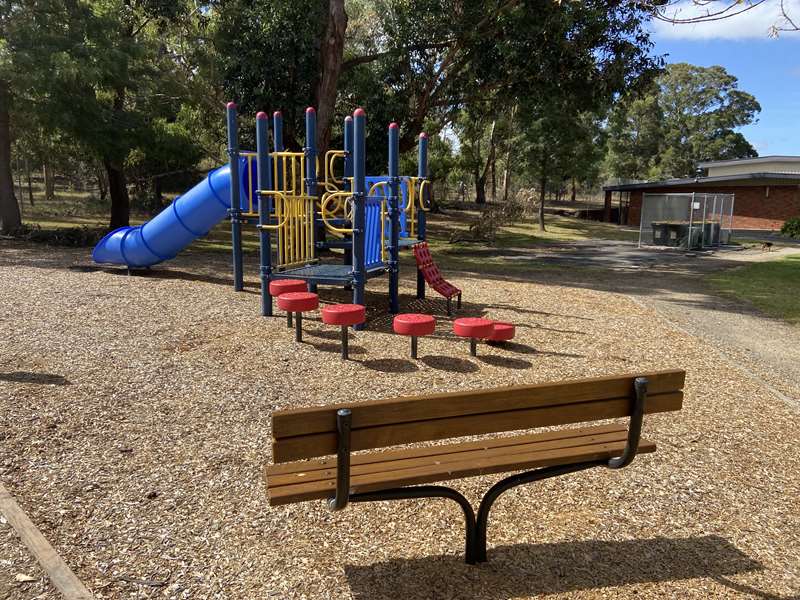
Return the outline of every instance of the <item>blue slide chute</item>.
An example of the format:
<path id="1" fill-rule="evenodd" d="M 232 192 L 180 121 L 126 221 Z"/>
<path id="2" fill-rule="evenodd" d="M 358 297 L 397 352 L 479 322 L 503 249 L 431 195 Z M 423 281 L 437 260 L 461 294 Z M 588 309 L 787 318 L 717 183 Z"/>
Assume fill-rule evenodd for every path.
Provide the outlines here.
<path id="1" fill-rule="evenodd" d="M 230 165 L 225 165 L 210 172 L 207 177 L 184 194 L 175 199 L 171 204 L 151 220 L 141 225 L 121 227 L 109 233 L 101 239 L 92 252 L 92 259 L 98 263 L 126 265 L 130 268 L 150 266 L 173 258 L 183 249 L 198 238 L 204 236 L 218 223 L 227 217 L 230 206 Z M 245 174 L 240 183 L 240 198 L 247 198 L 246 186 L 246 161 L 241 159 L 240 173 Z"/>

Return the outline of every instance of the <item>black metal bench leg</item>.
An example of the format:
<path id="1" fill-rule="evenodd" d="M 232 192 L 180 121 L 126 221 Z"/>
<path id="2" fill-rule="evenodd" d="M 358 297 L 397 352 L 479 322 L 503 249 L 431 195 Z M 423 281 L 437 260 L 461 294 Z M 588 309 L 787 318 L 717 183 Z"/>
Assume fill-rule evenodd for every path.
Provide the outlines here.
<path id="1" fill-rule="evenodd" d="M 462 509 L 465 517 L 465 560 L 467 564 L 476 564 L 476 523 L 474 511 L 468 500 L 458 492 L 450 488 L 439 486 L 432 486 L 424 485 L 405 488 L 398 488 L 368 493 L 354 494 L 349 497 L 349 502 L 362 502 L 422 498 L 439 497 L 451 499 L 458 503 Z"/>
<path id="2" fill-rule="evenodd" d="M 457 297 L 457 309 L 459 309 L 460 311 L 462 304 L 462 296 L 460 292 Z"/>
<path id="3" fill-rule="evenodd" d="M 519 474 L 503 479 L 492 487 L 484 496 L 479 507 L 476 523 L 476 532 L 475 549 L 477 562 L 487 562 L 487 553 L 486 549 L 488 520 L 490 509 L 497 498 L 504 492 L 514 487 L 548 478 L 567 474 L 599 466 L 605 466 L 607 461 L 598 462 L 578 463 L 570 465 L 543 468 L 537 470 Z"/>
<path id="4" fill-rule="evenodd" d="M 447 300 L 447 315 L 450 316 L 452 315 L 452 310 L 451 303 L 452 305 L 451 298 L 452 297 L 448 297 Z"/>

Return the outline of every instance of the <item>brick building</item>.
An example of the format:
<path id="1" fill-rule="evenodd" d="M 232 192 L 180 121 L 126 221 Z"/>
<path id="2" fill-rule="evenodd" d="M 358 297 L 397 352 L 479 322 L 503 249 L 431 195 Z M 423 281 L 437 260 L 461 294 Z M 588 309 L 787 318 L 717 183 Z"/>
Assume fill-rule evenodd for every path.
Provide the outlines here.
<path id="1" fill-rule="evenodd" d="M 699 163 L 699 169 L 705 170 L 708 174 L 694 178 L 609 185 L 604 187 L 606 220 L 610 220 L 611 207 L 618 202 L 623 222 L 638 227 L 644 193 L 714 193 L 735 195 L 733 229 L 742 230 L 779 230 L 786 219 L 800 216 L 800 156 L 769 156 L 755 158 Z"/>

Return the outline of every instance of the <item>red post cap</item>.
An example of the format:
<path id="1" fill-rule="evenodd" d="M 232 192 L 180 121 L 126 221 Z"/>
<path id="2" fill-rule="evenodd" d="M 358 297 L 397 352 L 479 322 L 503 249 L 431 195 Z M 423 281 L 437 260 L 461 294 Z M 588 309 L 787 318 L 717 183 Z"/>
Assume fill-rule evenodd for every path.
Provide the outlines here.
<path id="1" fill-rule="evenodd" d="M 428 134 L 424 132 L 421 132 L 419 136 L 420 139 L 428 139 Z"/>
<path id="2" fill-rule="evenodd" d="M 363 108 L 359 107 L 354 112 L 353 116 L 356 117 L 364 117 L 367 115 L 366 114 Z"/>
<path id="3" fill-rule="evenodd" d="M 278 110 L 273 113 L 273 117 L 278 117 L 278 118 L 282 117 L 282 115 L 281 111 Z"/>
<path id="4" fill-rule="evenodd" d="M 347 122 L 351 122 L 353 120 L 352 117 L 353 116 L 347 115 L 344 120 Z"/>
<path id="5" fill-rule="evenodd" d="M 263 111 L 259 111 L 256 116 L 256 119 L 259 120 L 264 120 L 268 118 L 268 117 L 267 113 Z"/>
<path id="6" fill-rule="evenodd" d="M 310 107 L 307 107 L 305 112 L 308 113 L 314 113 L 316 112 L 314 107 L 308 106 Z"/>
<path id="7" fill-rule="evenodd" d="M 400 335 L 417 336 L 423 336 L 432 334 L 435 330 L 435 319 L 432 315 L 409 313 L 396 315 L 393 320 L 393 328 L 394 332 Z"/>
<path id="8" fill-rule="evenodd" d="M 277 302 L 280 309 L 292 312 L 304 312 L 314 310 L 318 308 L 318 295 L 314 293 L 297 291 L 299 292 L 290 292 L 279 295 Z"/>
<path id="9" fill-rule="evenodd" d="M 364 305 L 354 304 L 336 304 L 324 307 L 321 312 L 323 322 L 332 325 L 349 326 L 364 323 L 366 314 Z"/>
<path id="10" fill-rule="evenodd" d="M 235 102 L 231 101 L 226 104 L 226 108 L 229 109 L 236 109 L 237 107 Z"/>
<path id="11" fill-rule="evenodd" d="M 398 124 L 395 122 L 391 122 L 389 125 L 389 129 L 398 129 Z"/>

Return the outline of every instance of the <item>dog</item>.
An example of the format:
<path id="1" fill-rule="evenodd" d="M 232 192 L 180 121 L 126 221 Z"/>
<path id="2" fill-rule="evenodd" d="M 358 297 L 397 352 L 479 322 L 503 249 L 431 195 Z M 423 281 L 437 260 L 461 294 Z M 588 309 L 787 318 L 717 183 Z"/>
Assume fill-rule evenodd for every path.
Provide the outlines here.
<path id="1" fill-rule="evenodd" d="M 771 252 L 774 244 L 771 242 L 767 241 L 762 243 L 761 247 L 761 251 L 764 252 Z"/>

